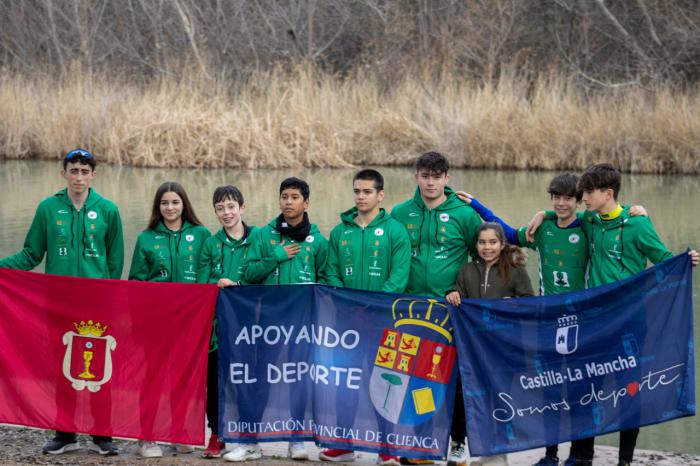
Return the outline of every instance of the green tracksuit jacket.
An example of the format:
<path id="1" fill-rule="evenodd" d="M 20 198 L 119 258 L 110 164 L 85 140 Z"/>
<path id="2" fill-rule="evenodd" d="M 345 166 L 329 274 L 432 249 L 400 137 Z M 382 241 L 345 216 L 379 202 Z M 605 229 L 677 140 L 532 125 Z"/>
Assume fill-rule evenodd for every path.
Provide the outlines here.
<path id="1" fill-rule="evenodd" d="M 660 240 L 649 217 L 641 216 L 630 217 L 628 205 L 617 218 L 607 221 L 602 220 L 598 214 L 587 211 L 582 215 L 582 226 L 589 240 L 590 256 L 591 263 L 590 268 L 589 287 L 607 284 L 620 280 L 643 271 L 647 266 L 648 260 L 655 264 L 674 256 Z"/>
<path id="2" fill-rule="evenodd" d="M 341 286 L 372 291 L 381 291 L 395 293 L 404 293 L 410 271 L 411 251 L 407 231 L 403 225 L 394 219 L 383 208 L 370 224 L 363 228 L 354 221 L 358 213 L 357 208 L 353 208 L 341 214 L 342 223 L 333 228 L 330 235 L 326 281 L 329 285 Z"/>
<path id="3" fill-rule="evenodd" d="M 0 260 L 0 267 L 29 270 L 39 265 L 46 253 L 46 263 L 45 272 L 50 274 L 94 278 L 119 279 L 123 268 L 124 254 L 121 218 L 115 204 L 99 195 L 96 191 L 90 189 L 85 204 L 80 211 L 76 210 L 67 194 L 66 188 L 40 202 L 26 237 L 23 249 L 12 255 Z"/>
<path id="4" fill-rule="evenodd" d="M 256 230 L 250 239 L 251 245 L 244 266 L 244 278 L 247 283 L 256 284 L 279 284 L 320 283 L 325 282 L 325 272 L 328 250 L 328 240 L 322 236 L 317 226 L 312 223 L 309 235 L 304 242 L 300 243 L 301 251 L 292 259 L 288 259 L 285 250 L 280 244 L 283 240 L 285 245 L 296 242 L 292 239 L 282 235 L 276 229 L 276 219 L 273 219 L 269 224 Z"/>
<path id="5" fill-rule="evenodd" d="M 217 283 L 220 278 L 227 278 L 235 282 L 244 282 L 243 278 L 244 262 L 251 244 L 249 240 L 256 227 L 246 227 L 246 234 L 241 238 L 237 240 L 229 237 L 223 228 L 219 230 L 216 234 L 207 239 L 202 247 L 197 275 L 197 283 Z"/>
<path id="6" fill-rule="evenodd" d="M 211 235 L 206 227 L 184 222 L 179 231 L 171 231 L 161 222 L 152 230 L 144 230 L 139 234 L 135 247 L 128 279 L 133 280 L 160 282 L 196 283 L 198 267 L 201 249 L 205 242 Z"/>
<path id="7" fill-rule="evenodd" d="M 412 257 L 407 293 L 442 298 L 453 285 L 460 267 L 467 262 L 470 254 L 475 255 L 475 233 L 481 222 L 475 210 L 459 199 L 451 188 L 445 187 L 445 193 L 448 199 L 440 205 L 431 210 L 426 207 L 417 188 L 413 198 L 394 207 L 391 215 L 404 225 L 408 231 L 411 245 Z"/>
<path id="8" fill-rule="evenodd" d="M 580 218 L 567 228 L 562 228 L 557 225 L 557 220 L 545 220 L 535 234 L 533 243 L 526 240 L 526 227 L 522 227 L 517 230 L 519 244 L 538 251 L 539 261 L 540 294 L 545 295 L 560 294 L 584 289 L 586 285 L 586 278 L 589 261 L 589 246 L 588 239 L 581 224 Z"/>

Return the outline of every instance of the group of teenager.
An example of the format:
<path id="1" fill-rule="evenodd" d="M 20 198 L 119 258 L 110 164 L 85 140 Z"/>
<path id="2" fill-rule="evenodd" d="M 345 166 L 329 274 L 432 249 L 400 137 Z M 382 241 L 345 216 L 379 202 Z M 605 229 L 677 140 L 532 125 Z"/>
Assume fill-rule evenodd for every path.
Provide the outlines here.
<path id="1" fill-rule="evenodd" d="M 198 219 L 183 186 L 175 182 L 164 182 L 156 191 L 147 227 L 137 238 L 128 279 L 159 282 L 215 283 L 222 287 L 257 284 L 319 283 L 365 290 L 428 296 L 459 306 L 462 298 L 504 298 L 534 295 L 533 288 L 524 267 L 526 257 L 520 246 L 537 250 L 540 268 L 540 293 L 547 296 L 610 283 L 643 271 L 649 261 L 655 264 L 673 255 L 661 242 L 643 208 L 619 205 L 620 172 L 608 164 L 593 165 L 581 177 L 568 173 L 554 177 L 548 187 L 553 211 L 540 211 L 529 225 L 515 230 L 467 192 L 454 192 L 448 185 L 449 160 L 435 151 L 417 157 L 414 176 L 417 186 L 414 196 L 388 212 L 380 206 L 384 198 L 384 179 L 377 170 L 365 169 L 355 173 L 352 184 L 354 206 L 340 215 L 340 221 L 327 240 L 308 216 L 310 192 L 307 182 L 294 177 L 283 180 L 279 190 L 280 214 L 263 227 L 252 227 L 243 221 L 246 206 L 242 192 L 232 185 L 219 187 L 213 193 L 213 208 L 221 227 L 213 236 Z M 95 177 L 96 159 L 90 152 L 78 148 L 65 155 L 61 175 L 66 181 L 66 188 L 40 202 L 21 251 L 0 260 L 0 267 L 33 270 L 46 255 L 45 273 L 95 278 L 121 279 L 124 257 L 121 220 L 117 207 L 90 187 Z M 258 460 L 263 455 L 258 443 L 237 444 L 227 452 L 218 430 L 217 331 L 215 319 L 208 359 L 206 409 L 211 435 L 203 456 L 234 461 Z M 453 414 L 448 466 L 466 465 L 466 423 L 459 376 Z M 566 466 L 593 465 L 594 438 L 573 441 Z M 79 449 L 76 433 L 58 432 L 42 447 L 45 453 L 57 454 Z M 621 432 L 619 466 L 631 464 L 639 428 Z M 119 449 L 110 437 L 93 436 L 88 447 L 103 455 L 116 455 Z M 325 449 L 318 455 L 323 461 L 345 462 L 354 460 L 353 450 Z M 137 452 L 146 458 L 163 456 L 162 445 L 140 440 Z M 423 464 L 427 461 L 379 454 L 377 465 Z M 537 466 L 559 465 L 557 445 L 549 446 Z M 293 460 L 309 459 L 303 442 L 290 442 L 288 452 Z M 471 465 L 507 465 L 506 454 L 472 460 Z M 698 252 L 689 251 L 693 265 L 698 263 Z M 179 452 L 193 451 L 191 446 L 176 445 Z M 587 210 L 576 212 L 582 200 Z"/>

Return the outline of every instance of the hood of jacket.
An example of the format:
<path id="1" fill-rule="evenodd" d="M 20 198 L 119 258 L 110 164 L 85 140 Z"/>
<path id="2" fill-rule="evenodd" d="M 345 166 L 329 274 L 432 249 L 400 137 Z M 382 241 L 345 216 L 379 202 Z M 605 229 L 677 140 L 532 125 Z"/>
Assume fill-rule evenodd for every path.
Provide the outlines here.
<path id="1" fill-rule="evenodd" d="M 185 220 L 184 219 L 182 225 L 179 230 L 175 231 L 169 230 L 164 224 L 161 220 L 155 227 L 154 231 L 160 232 L 172 235 L 174 234 L 183 233 L 188 230 L 197 226 Z"/>
<path id="2" fill-rule="evenodd" d="M 605 229 L 609 229 L 618 227 L 622 224 L 626 223 L 632 218 L 629 213 L 630 206 L 623 206 L 623 209 L 619 216 L 614 219 L 605 221 L 601 218 L 599 214 L 593 215 L 593 222 L 598 225 L 602 225 Z"/>
<path id="3" fill-rule="evenodd" d="M 452 188 L 445 186 L 444 192 L 446 196 L 446 200 L 438 206 L 437 206 L 432 210 L 441 211 L 447 211 L 463 207 L 467 204 L 458 197 Z M 421 196 L 419 187 L 417 187 L 413 198 L 413 202 L 418 208 L 427 209 L 427 208 Z"/>
<path id="4" fill-rule="evenodd" d="M 358 211 L 357 207 L 353 207 L 340 214 L 340 218 L 343 223 L 360 227 L 354 220 L 357 215 L 358 215 Z M 378 215 L 364 228 L 375 227 L 387 222 L 391 218 L 384 208 L 380 208 Z"/>
<path id="5" fill-rule="evenodd" d="M 104 198 L 92 188 L 89 188 L 88 196 L 83 207 L 85 208 L 89 208 L 100 202 Z M 72 202 L 67 193 L 67 188 L 63 188 L 62 190 L 58 191 L 55 195 L 58 200 L 64 204 L 70 207 L 74 207 Z"/>
<path id="6" fill-rule="evenodd" d="M 249 244 L 248 239 L 252 230 L 253 229 L 244 223 L 243 224 L 244 230 L 244 234 L 241 238 L 237 240 L 229 237 L 224 228 L 222 228 L 216 232 L 214 236 L 225 244 L 231 244 L 235 246 L 246 244 Z"/>

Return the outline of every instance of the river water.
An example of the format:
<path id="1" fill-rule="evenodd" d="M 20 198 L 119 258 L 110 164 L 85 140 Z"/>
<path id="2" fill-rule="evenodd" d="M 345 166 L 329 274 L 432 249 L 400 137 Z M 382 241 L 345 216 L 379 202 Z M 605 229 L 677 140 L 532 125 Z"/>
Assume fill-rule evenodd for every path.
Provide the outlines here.
<path id="1" fill-rule="evenodd" d="M 248 224 L 263 225 L 279 213 L 277 199 L 279 182 L 287 176 L 298 176 L 308 181 L 311 187 L 309 217 L 327 236 L 332 227 L 339 222 L 339 213 L 352 206 L 351 181 L 354 169 L 317 170 L 231 170 L 157 169 L 99 166 L 93 186 L 102 194 L 118 204 L 123 222 L 126 254 L 124 276 L 128 271 L 136 236 L 146 225 L 157 186 L 164 181 L 177 181 L 183 184 L 201 221 L 213 231 L 219 228 L 211 204 L 211 196 L 215 187 L 226 184 L 235 184 L 244 194 L 247 206 L 244 218 Z M 700 179 L 691 176 L 624 175 L 620 201 L 646 206 L 660 236 L 670 250 L 679 252 L 689 247 L 700 248 L 700 217 L 696 203 L 700 198 Z M 38 201 L 64 187 L 59 163 L 49 162 L 0 161 L 0 258 L 20 249 Z M 549 172 L 455 170 L 451 174 L 450 186 L 468 190 L 514 226 L 525 225 L 535 211 L 550 207 L 546 187 L 554 174 Z M 640 448 L 700 454 L 700 417 L 692 417 L 642 429 L 638 444 Z M 379 168 L 385 178 L 386 195 L 384 205 L 387 209 L 413 195 L 415 186 L 411 168 Z M 699 334 L 700 274 L 695 273 L 693 280 L 693 300 L 695 308 L 695 334 Z M 531 253 L 528 267 L 534 285 L 538 283 L 535 253 Z M 598 440 L 602 444 L 617 445 L 617 433 Z M 696 361 L 696 386 L 700 386 L 699 368 Z"/>

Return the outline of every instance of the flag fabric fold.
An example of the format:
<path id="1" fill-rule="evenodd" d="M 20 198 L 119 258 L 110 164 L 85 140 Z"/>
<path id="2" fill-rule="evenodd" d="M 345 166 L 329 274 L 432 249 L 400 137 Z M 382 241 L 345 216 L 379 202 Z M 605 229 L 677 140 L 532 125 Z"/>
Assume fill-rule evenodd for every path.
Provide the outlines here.
<path id="1" fill-rule="evenodd" d="M 469 449 L 472 455 L 488 455 L 530 449 L 666 421 L 695 414 L 693 319 L 690 256 L 682 254 L 617 283 L 573 293 L 543 297 L 491 300 L 464 300 L 459 308 L 450 307 L 450 315 L 455 327 L 467 422 Z"/>
<path id="2" fill-rule="evenodd" d="M 216 308 L 220 329 L 219 352 L 219 433 L 229 442 L 301 441 L 312 440 L 321 446 L 433 459 L 445 458 L 447 450 L 456 379 L 456 352 L 446 307 L 443 303 L 421 297 L 362 291 L 318 285 L 285 285 L 281 286 L 246 286 L 222 291 Z"/>
<path id="3" fill-rule="evenodd" d="M 216 285 L 165 284 L 142 282 L 77 278 L 4 269 L 0 271 L 0 422 L 64 431 L 202 445 L 204 440 L 205 392 L 207 355 L 217 291 Z"/>

